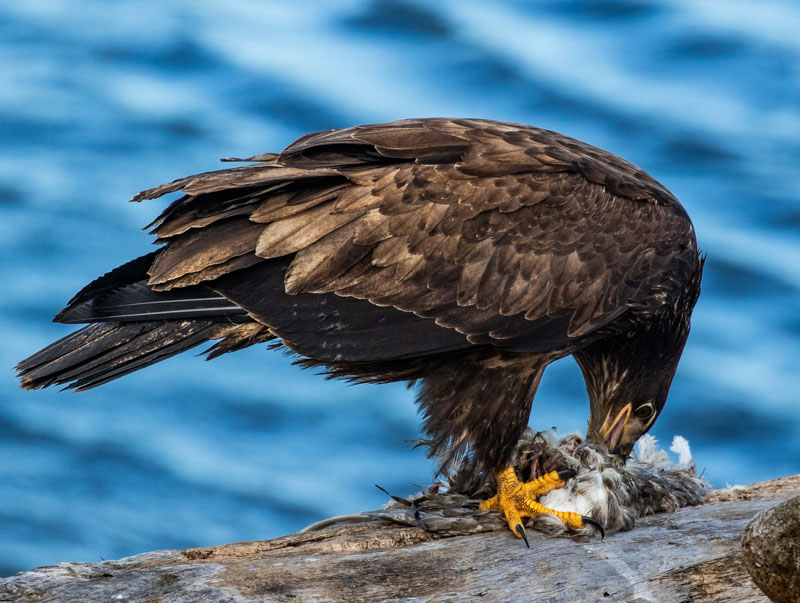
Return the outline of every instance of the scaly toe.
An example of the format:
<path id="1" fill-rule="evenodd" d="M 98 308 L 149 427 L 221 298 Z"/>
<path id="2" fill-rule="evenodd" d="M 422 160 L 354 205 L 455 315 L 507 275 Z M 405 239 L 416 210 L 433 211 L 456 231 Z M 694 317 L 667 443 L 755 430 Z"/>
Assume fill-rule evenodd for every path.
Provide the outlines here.
<path id="1" fill-rule="evenodd" d="M 551 514 L 562 520 L 567 527 L 577 530 L 583 529 L 588 525 L 600 531 L 601 539 L 605 536 L 604 528 L 600 523 L 593 519 L 574 512 L 560 511 L 548 508 L 537 501 L 537 497 L 552 490 L 565 486 L 566 482 L 577 474 L 571 469 L 551 472 L 527 483 L 520 483 L 512 466 L 497 475 L 498 492 L 495 496 L 480 503 L 479 508 L 498 510 L 504 513 L 509 529 L 518 537 L 524 539 L 528 547 L 530 546 L 522 523 L 522 518 L 543 514 Z"/>
<path id="2" fill-rule="evenodd" d="M 479 503 L 479 508 L 482 509 L 498 510 L 502 510 L 499 495 L 496 495 L 488 499 L 484 500 Z"/>

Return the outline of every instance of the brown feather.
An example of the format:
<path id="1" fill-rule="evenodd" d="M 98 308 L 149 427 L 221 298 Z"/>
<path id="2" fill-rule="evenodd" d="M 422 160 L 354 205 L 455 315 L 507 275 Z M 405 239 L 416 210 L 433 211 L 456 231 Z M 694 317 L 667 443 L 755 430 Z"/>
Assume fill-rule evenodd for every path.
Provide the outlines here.
<path id="1" fill-rule="evenodd" d="M 252 221 L 266 224 L 296 215 L 304 212 L 323 203 L 334 200 L 349 190 L 348 184 L 340 179 L 323 179 L 303 184 L 300 188 L 296 183 L 284 183 L 277 189 L 279 193 L 263 195 L 263 199 L 250 215 Z"/>
<path id="2" fill-rule="evenodd" d="M 271 223 L 264 228 L 259 237 L 255 250 L 258 256 L 264 258 L 279 257 L 296 252 L 308 246 L 342 226 L 358 218 L 359 214 L 330 214 L 330 202 L 323 204 L 317 205 L 305 211 Z"/>
<path id="3" fill-rule="evenodd" d="M 163 282 L 151 284 L 152 289 L 156 291 L 168 291 L 173 289 L 187 287 L 205 282 L 212 281 L 229 273 L 249 267 L 256 264 L 262 260 L 251 252 L 226 260 L 219 264 L 215 264 L 209 265 L 199 271 L 186 273 L 176 278 L 167 280 Z"/>
<path id="4" fill-rule="evenodd" d="M 179 278 L 187 274 L 200 272 L 209 266 L 221 264 L 233 258 L 252 252 L 263 229 L 262 225 L 255 224 L 243 218 L 233 218 L 212 225 L 200 230 L 193 231 L 171 241 L 156 258 L 149 271 L 151 285 L 162 284 Z"/>
<path id="5" fill-rule="evenodd" d="M 305 292 L 321 293 L 330 291 L 330 283 L 334 281 L 371 251 L 370 247 L 352 243 L 356 226 L 350 222 L 301 250 L 296 254 L 286 273 L 285 288 L 287 293 L 294 294 Z"/>

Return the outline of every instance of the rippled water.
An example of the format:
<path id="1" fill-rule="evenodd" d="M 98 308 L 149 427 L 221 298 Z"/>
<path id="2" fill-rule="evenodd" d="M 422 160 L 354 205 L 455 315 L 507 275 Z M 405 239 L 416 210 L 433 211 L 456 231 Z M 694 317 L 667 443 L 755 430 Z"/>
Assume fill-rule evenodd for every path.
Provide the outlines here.
<path id="1" fill-rule="evenodd" d="M 679 197 L 693 218 L 708 261 L 694 328 L 667 406 L 653 433 L 665 442 L 678 432 L 690 439 L 697 463 L 717 486 L 770 478 L 800 471 L 800 419 L 798 361 L 800 355 L 800 8 L 796 3 L 719 0 L 496 2 L 399 0 L 269 3 L 250 1 L 162 3 L 28 0 L 0 7 L 0 276 L 4 284 L 0 305 L 0 540 L 0 575 L 55 561 L 112 558 L 156 548 L 192 546 L 281 535 L 324 516 L 375 507 L 384 501 L 374 482 L 402 495 L 429 481 L 432 465 L 405 443 L 419 435 L 412 394 L 401 386 L 346 386 L 301 372 L 283 355 L 258 347 L 207 364 L 190 353 L 85 394 L 20 391 L 9 367 L 71 328 L 48 322 L 76 290 L 102 272 L 148 250 L 148 237 L 139 231 L 162 207 L 158 201 L 137 205 L 123 203 L 139 190 L 186 174 L 217 168 L 216 158 L 278 150 L 307 131 L 416 116 L 474 116 L 529 123 L 554 129 L 616 152 L 648 170 Z M 534 426 L 583 429 L 589 411 L 580 373 L 569 358 L 550 367 L 534 406 Z"/>

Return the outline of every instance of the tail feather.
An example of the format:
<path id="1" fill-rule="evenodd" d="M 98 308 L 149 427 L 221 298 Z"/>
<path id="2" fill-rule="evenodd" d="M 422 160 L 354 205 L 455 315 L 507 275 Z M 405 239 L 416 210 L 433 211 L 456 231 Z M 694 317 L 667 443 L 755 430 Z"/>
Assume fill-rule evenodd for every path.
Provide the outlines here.
<path id="1" fill-rule="evenodd" d="M 20 363 L 17 368 L 22 388 L 36 389 L 58 384 L 80 391 L 92 388 L 214 339 L 221 339 L 209 352 L 209 357 L 275 338 L 266 326 L 252 320 L 245 310 L 216 292 L 199 285 L 162 292 L 153 291 L 147 283 L 147 272 L 159 252 L 154 252 L 122 265 L 97 279 L 81 290 L 55 318 L 58 323 L 91 323 L 48 346 Z"/>
<path id="2" fill-rule="evenodd" d="M 140 354 L 138 353 L 128 354 L 124 357 L 116 359 L 113 366 L 102 365 L 102 370 L 88 370 L 81 373 L 71 386 L 80 391 L 93 388 L 165 359 L 213 339 L 213 330 L 211 334 L 202 332 L 183 338 L 181 341 L 165 347 L 156 347 L 149 352 Z"/>
<path id="3" fill-rule="evenodd" d="M 246 312 L 219 294 L 199 285 L 163 292 L 153 291 L 149 285 L 147 271 L 159 253 L 153 252 L 125 264 L 100 277 L 82 289 L 53 320 L 62 323 L 114 322 L 192 319 L 198 319 L 211 317 L 241 320 L 248 318 Z"/>
<path id="4" fill-rule="evenodd" d="M 55 384 L 66 384 L 66 389 L 87 390 L 221 336 L 225 327 L 218 322 L 207 320 L 185 320 L 133 323 L 111 323 L 91 324 L 57 341 L 41 351 L 22 361 L 17 367 L 22 387 L 29 389 L 39 389 Z"/>

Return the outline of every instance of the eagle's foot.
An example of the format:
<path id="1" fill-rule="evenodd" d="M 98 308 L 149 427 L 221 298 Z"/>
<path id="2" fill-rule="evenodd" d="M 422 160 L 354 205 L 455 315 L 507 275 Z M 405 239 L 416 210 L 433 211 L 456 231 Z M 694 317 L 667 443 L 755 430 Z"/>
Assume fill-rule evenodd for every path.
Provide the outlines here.
<path id="1" fill-rule="evenodd" d="M 576 475 L 574 470 L 553 471 L 532 481 L 524 483 L 519 481 L 513 467 L 509 467 L 497 475 L 497 494 L 480 503 L 480 508 L 502 511 L 512 532 L 529 546 L 522 519 L 537 514 L 549 513 L 559 518 L 569 527 L 582 530 L 587 524 L 596 527 L 604 538 L 603 526 L 593 519 L 573 512 L 556 511 L 541 504 L 536 499 L 550 491 L 565 486 L 567 480 Z"/>

